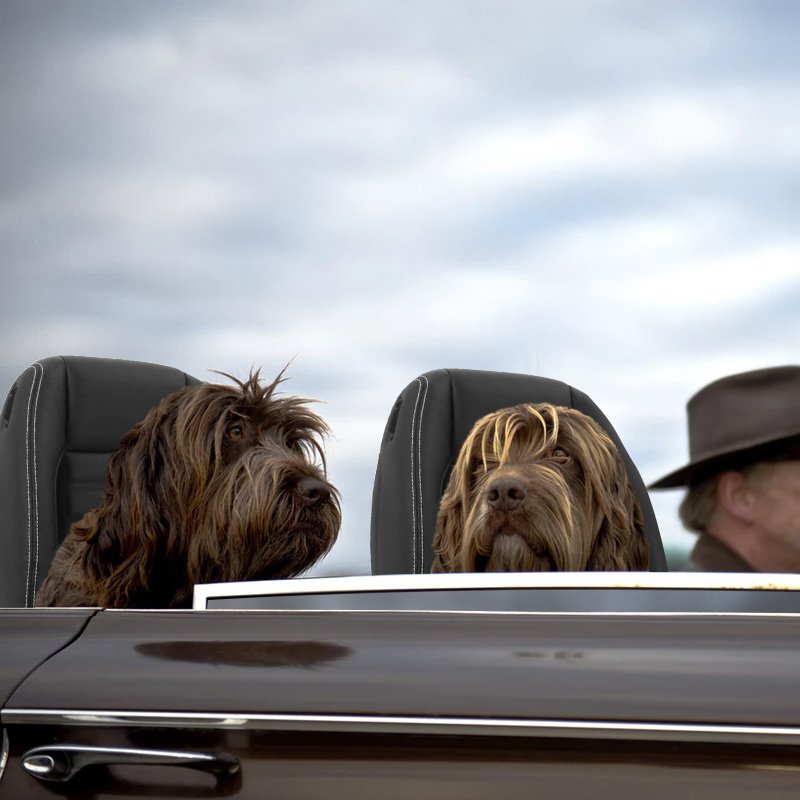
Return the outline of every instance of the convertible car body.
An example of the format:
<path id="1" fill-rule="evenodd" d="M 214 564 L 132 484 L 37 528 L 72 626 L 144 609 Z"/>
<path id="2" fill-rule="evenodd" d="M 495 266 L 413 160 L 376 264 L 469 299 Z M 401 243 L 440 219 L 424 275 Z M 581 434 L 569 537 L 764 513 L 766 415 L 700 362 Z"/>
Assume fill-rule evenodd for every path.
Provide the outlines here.
<path id="1" fill-rule="evenodd" d="M 397 399 L 384 432 L 376 473 L 371 522 L 372 576 L 197 586 L 191 611 L 30 607 L 56 549 L 74 521 L 98 504 L 105 488 L 105 465 L 120 439 L 163 395 L 200 382 L 176 369 L 144 363 L 68 356 L 46 358 L 27 369 L 9 393 L 0 416 L 0 504 L 4 516 L 0 595 L 0 691 L 0 798 L 187 798 L 191 797 L 429 799 L 512 798 L 795 798 L 800 796 L 800 579 L 794 576 L 669 574 L 645 485 L 607 419 L 585 394 L 563 383 L 539 377 L 439 369 L 414 379 Z M 493 410 L 535 400 L 573 408 L 592 416 L 616 443 L 640 503 L 650 551 L 650 572 L 431 574 L 438 500 L 473 421 Z"/>
<path id="2" fill-rule="evenodd" d="M 8 754 L 0 784 L 2 798 L 114 797 L 449 798 L 584 797 L 713 798 L 797 797 L 800 790 L 800 580 L 792 576 L 686 575 L 643 573 L 419 575 L 279 581 L 197 587 L 192 611 L 132 611 L 92 609 L 23 609 L 3 611 L 2 728 Z"/>

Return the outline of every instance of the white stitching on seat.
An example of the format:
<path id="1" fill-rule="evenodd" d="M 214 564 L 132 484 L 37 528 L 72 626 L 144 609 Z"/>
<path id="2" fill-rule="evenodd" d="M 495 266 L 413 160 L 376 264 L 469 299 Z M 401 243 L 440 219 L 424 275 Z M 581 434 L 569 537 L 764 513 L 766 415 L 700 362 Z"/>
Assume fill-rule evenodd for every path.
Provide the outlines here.
<path id="1" fill-rule="evenodd" d="M 419 552 L 421 561 L 420 566 L 420 575 L 424 567 L 424 554 L 423 550 L 424 538 L 423 494 L 421 476 L 421 442 L 422 420 L 424 413 L 424 408 L 427 395 L 428 384 L 428 380 L 424 375 L 420 376 L 425 382 L 424 393 L 422 397 L 422 405 L 420 411 L 418 437 L 417 443 L 418 451 L 417 467 L 418 471 L 419 500 L 420 510 Z M 416 556 L 417 550 L 415 537 L 415 552 L 414 550 L 415 562 L 414 566 L 416 574 Z"/>
<path id="2" fill-rule="evenodd" d="M 35 518 L 36 546 L 34 564 L 34 577 L 31 594 L 32 605 L 35 601 L 35 596 L 38 579 L 38 564 L 40 556 L 39 519 L 38 496 L 38 480 L 37 457 L 36 432 L 36 423 L 38 411 L 38 402 L 43 381 L 44 367 L 40 362 L 35 362 L 41 369 L 41 374 L 34 404 L 33 425 L 33 465 L 34 487 L 34 502 L 36 511 Z"/>
<path id="3" fill-rule="evenodd" d="M 28 548 L 28 552 L 25 593 L 25 607 L 29 606 L 31 567 L 32 531 L 32 520 L 30 466 L 30 445 L 29 441 L 30 427 L 30 417 L 31 405 L 38 372 L 35 364 L 28 368 L 33 369 L 34 373 L 27 405 L 25 442 L 26 444 L 26 475 L 27 497 L 28 527 L 27 536 Z"/>
<path id="4" fill-rule="evenodd" d="M 419 387 L 412 416 L 411 435 L 411 443 L 410 447 L 411 453 L 411 488 L 412 510 L 412 556 L 414 572 L 416 574 L 416 515 L 415 492 L 414 459 L 414 433 L 416 418 L 416 412 L 422 388 L 422 382 L 418 377 Z"/>

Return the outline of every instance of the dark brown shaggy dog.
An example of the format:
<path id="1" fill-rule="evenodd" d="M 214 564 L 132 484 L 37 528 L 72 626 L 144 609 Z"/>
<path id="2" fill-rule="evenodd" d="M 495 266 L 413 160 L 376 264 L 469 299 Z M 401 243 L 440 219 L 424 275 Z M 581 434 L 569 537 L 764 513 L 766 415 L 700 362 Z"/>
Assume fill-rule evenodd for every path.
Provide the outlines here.
<path id="1" fill-rule="evenodd" d="M 274 396 L 283 373 L 269 385 L 261 385 L 258 372 L 234 386 L 210 384 L 184 388 L 164 398 L 145 418 L 124 436 L 110 461 L 102 504 L 75 524 L 57 552 L 48 575 L 36 598 L 37 606 L 89 606 L 157 608 L 190 606 L 194 583 L 294 577 L 306 570 L 330 549 L 338 535 L 341 519 L 338 493 L 325 479 L 325 462 L 320 440 L 328 431 L 325 421 L 309 410 L 303 398 Z"/>
<path id="2" fill-rule="evenodd" d="M 476 423 L 463 446 L 442 499 L 433 546 L 436 553 L 432 572 L 517 571 L 646 570 L 650 559 L 639 502 L 627 478 L 626 467 L 612 441 L 593 419 L 575 410 L 547 404 L 515 406 L 486 416 Z"/>

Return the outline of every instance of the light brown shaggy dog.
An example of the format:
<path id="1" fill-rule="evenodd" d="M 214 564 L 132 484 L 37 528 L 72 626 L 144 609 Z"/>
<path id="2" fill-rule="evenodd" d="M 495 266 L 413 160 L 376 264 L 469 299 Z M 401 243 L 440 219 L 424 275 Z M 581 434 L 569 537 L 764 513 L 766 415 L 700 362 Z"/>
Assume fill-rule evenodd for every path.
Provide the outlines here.
<path id="1" fill-rule="evenodd" d="M 261 385 L 257 371 L 245 381 L 230 385 L 207 384 L 184 388 L 164 398 L 147 416 L 122 438 L 109 463 L 106 487 L 101 505 L 76 522 L 56 554 L 47 577 L 35 600 L 37 606 L 88 606 L 158 608 L 190 606 L 194 583 L 293 577 L 305 571 L 331 548 L 340 529 L 341 515 L 338 493 L 325 478 L 325 460 L 320 440 L 329 432 L 323 420 L 311 411 L 302 397 L 275 397 L 276 387 L 283 382 L 283 371 L 270 385 Z"/>
<path id="2" fill-rule="evenodd" d="M 431 572 L 522 571 L 647 570 L 650 550 L 644 534 L 641 509 L 620 454 L 609 437 L 594 420 L 576 410 L 548 404 L 514 406 L 483 417 L 474 426 L 460 452 L 441 503 L 433 545 L 436 554 Z"/>

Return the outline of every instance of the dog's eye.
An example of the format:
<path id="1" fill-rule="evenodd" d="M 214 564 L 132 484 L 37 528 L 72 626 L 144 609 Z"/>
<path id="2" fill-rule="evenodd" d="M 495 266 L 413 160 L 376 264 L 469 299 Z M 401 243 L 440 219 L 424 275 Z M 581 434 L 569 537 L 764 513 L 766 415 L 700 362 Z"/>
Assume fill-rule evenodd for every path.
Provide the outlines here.
<path id="1" fill-rule="evenodd" d="M 239 425 L 234 425 L 227 430 L 227 434 L 228 438 L 233 439 L 241 439 L 244 434 L 244 430 L 243 426 Z"/>
<path id="2" fill-rule="evenodd" d="M 556 446 L 550 455 L 563 463 L 570 458 L 569 454 L 562 448 Z"/>

